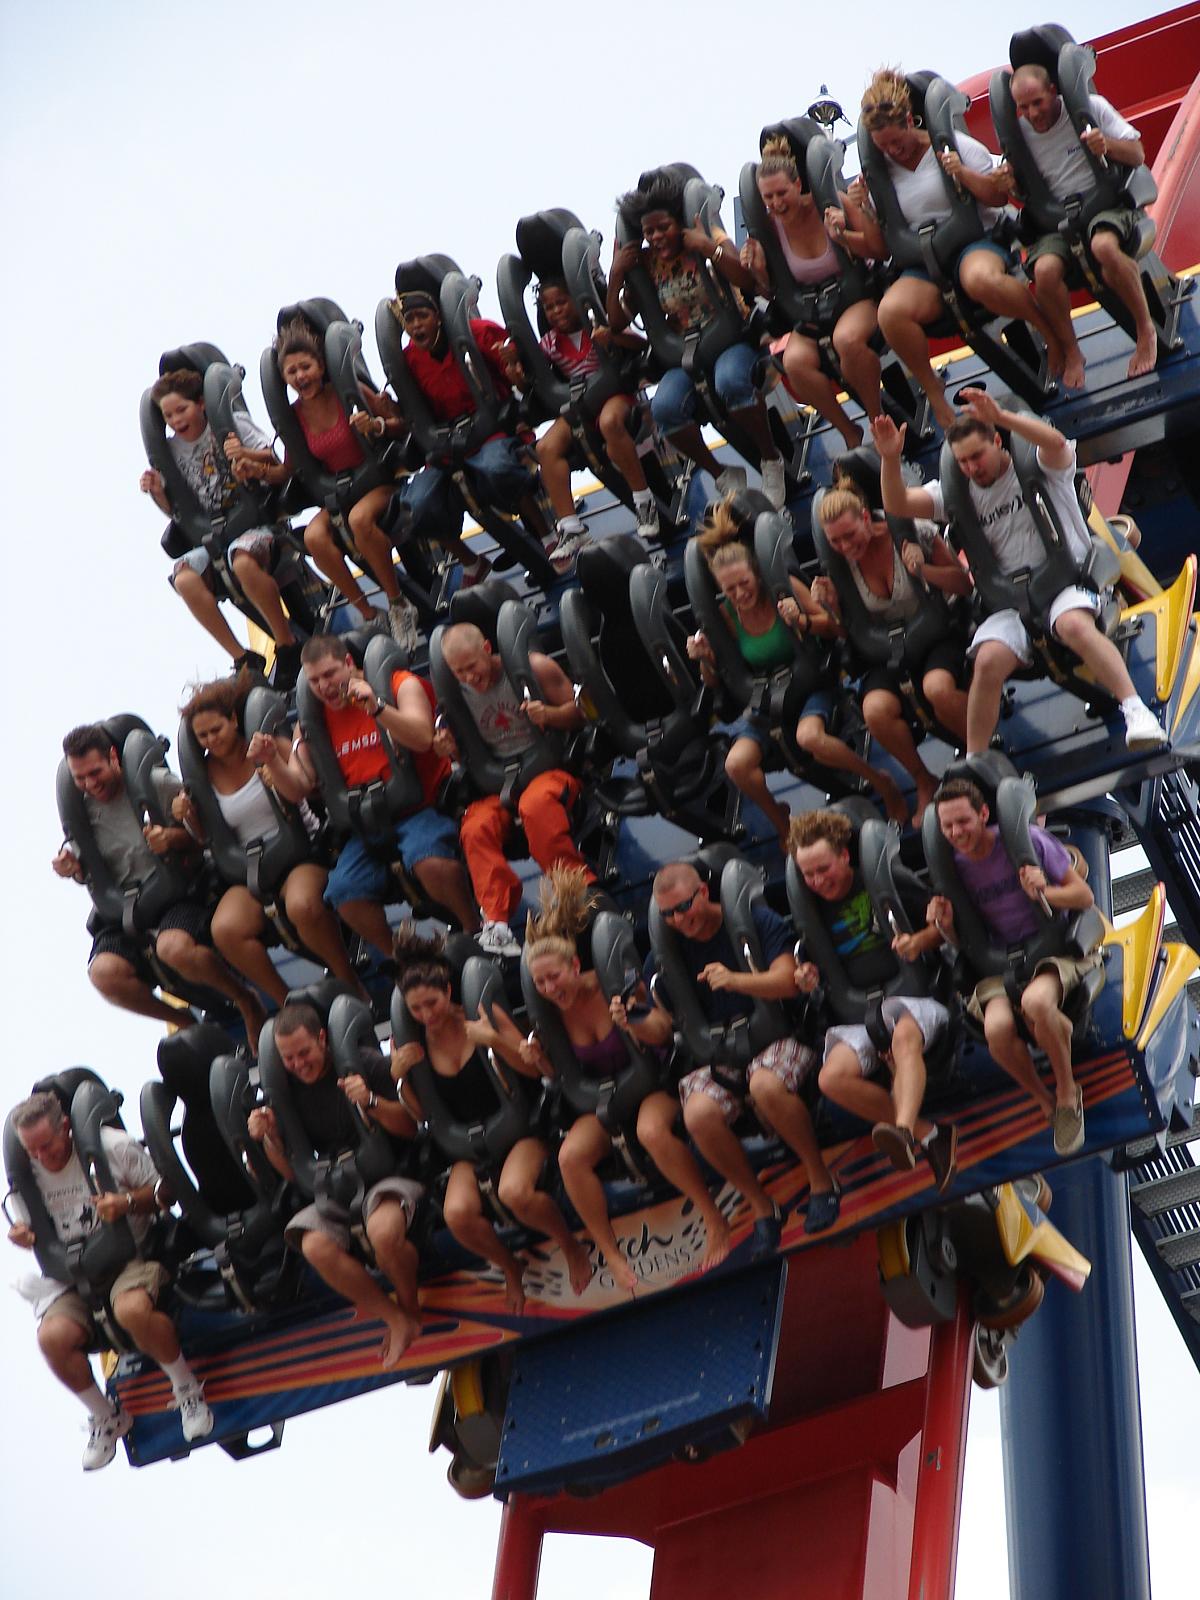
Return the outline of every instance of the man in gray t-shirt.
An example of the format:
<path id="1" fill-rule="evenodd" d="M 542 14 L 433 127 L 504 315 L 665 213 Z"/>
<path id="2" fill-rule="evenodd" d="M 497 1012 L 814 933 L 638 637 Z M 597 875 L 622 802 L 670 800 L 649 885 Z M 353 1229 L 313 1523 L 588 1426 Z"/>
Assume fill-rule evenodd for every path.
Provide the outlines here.
<path id="1" fill-rule="evenodd" d="M 252 1051 L 266 1015 L 253 990 L 236 978 L 209 944 L 209 912 L 199 900 L 186 895 L 164 909 L 155 928 L 147 931 L 141 941 L 117 925 L 95 924 L 88 969 L 90 981 L 111 1004 L 169 1024 L 178 1024 L 181 1012 L 154 993 L 156 977 L 146 958 L 149 946 L 165 966 L 190 983 L 217 991 L 235 1004 L 243 1019 Z M 127 891 L 147 881 L 162 856 L 195 853 L 195 844 L 183 828 L 144 821 L 126 788 L 118 752 L 107 729 L 100 725 L 83 725 L 67 733 L 62 745 L 70 776 L 80 793 L 95 847 L 118 887 Z M 77 842 L 67 839 L 51 862 L 57 876 L 86 882 Z M 170 803 L 182 786 L 164 767 L 151 775 L 156 799 L 163 815 L 170 816 Z"/>
<path id="2" fill-rule="evenodd" d="M 967 479 L 971 501 L 1001 571 L 1009 573 L 1041 564 L 1044 550 L 1010 456 L 997 430 L 1003 428 L 1035 445 L 1048 499 L 1056 512 L 1073 555 L 1081 561 L 1089 551 L 1090 536 L 1074 491 L 1075 445 L 1042 417 L 1003 410 L 984 390 L 971 388 L 958 391 L 966 410 L 945 432 L 956 462 Z M 1073 584 L 1060 591 L 1047 610 L 1048 630 L 1089 669 L 1098 685 L 1120 703 L 1129 750 L 1143 751 L 1165 745 L 1168 737 L 1150 708 L 1138 696 L 1120 651 L 1095 624 L 1100 602 L 1094 591 Z M 974 754 L 987 749 L 997 726 L 1003 684 L 1019 669 L 1031 665 L 1034 654 L 1025 628 L 1015 609 L 988 614 L 975 632 L 968 654 L 974 665 L 967 706 L 967 751 Z M 872 432 L 882 465 L 881 480 L 884 508 L 892 516 L 945 520 L 945 497 L 937 479 L 916 489 L 904 483 L 900 463 L 905 431 L 884 415 L 871 421 Z"/>
<path id="3" fill-rule="evenodd" d="M 1138 130 L 1125 120 L 1105 98 L 1094 94 L 1088 96 L 1092 126 L 1079 137 L 1047 69 L 1033 64 L 1019 68 L 1012 76 L 1010 88 L 1026 146 L 1054 198 L 1061 202 L 1096 189 L 1090 156 L 1127 167 L 1143 166 L 1145 157 Z M 1088 223 L 1087 246 L 1105 282 L 1127 308 L 1136 326 L 1136 345 L 1127 370 L 1131 378 L 1153 370 L 1157 359 L 1157 341 L 1137 263 L 1131 253 L 1137 247 L 1140 212 L 1130 206 L 1097 212 Z M 1082 387 L 1085 362 L 1072 326 L 1067 275 L 1072 259 L 1066 237 L 1056 231 L 1038 238 L 1027 253 L 1026 268 L 1032 272 L 1037 298 L 1067 354 L 1063 380 L 1067 387 Z"/>

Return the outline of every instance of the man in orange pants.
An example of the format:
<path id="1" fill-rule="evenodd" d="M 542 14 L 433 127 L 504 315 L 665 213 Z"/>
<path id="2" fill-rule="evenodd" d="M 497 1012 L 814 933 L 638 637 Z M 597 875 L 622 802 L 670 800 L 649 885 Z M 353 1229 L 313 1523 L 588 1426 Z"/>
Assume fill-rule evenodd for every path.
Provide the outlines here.
<path id="1" fill-rule="evenodd" d="M 584 718 L 575 703 L 572 684 L 560 667 L 543 653 L 530 652 L 530 665 L 543 694 L 541 700 L 525 700 L 509 679 L 489 640 L 471 623 L 448 626 L 442 638 L 442 652 L 447 666 L 462 686 L 465 703 L 484 740 L 504 762 L 521 758 L 535 742 L 535 729 L 566 732 L 580 727 Z M 470 878 L 484 921 L 478 942 L 488 956 L 516 956 L 520 948 L 510 926 L 521 898 L 520 882 L 503 853 L 516 818 L 492 793 L 470 803 L 463 817 L 459 834 Z M 582 788 L 578 779 L 562 769 L 553 769 L 534 776 L 520 791 L 516 807 L 533 860 L 545 871 L 561 863 L 583 867 L 590 881 L 595 877 L 571 838 L 569 816 Z M 451 732 L 442 728 L 435 737 L 435 750 L 453 759 L 459 755 Z"/>

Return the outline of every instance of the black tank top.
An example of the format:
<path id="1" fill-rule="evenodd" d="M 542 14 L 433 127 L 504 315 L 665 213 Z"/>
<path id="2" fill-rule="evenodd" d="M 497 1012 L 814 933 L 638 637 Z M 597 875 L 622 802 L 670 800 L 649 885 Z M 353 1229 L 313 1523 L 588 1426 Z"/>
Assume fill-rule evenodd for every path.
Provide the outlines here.
<path id="1" fill-rule="evenodd" d="M 452 1076 L 445 1076 L 435 1070 L 434 1075 L 438 1092 L 450 1116 L 459 1123 L 474 1124 L 483 1122 L 496 1111 L 500 1103 L 498 1093 L 481 1051 L 477 1049 L 470 1056 L 458 1072 Z"/>

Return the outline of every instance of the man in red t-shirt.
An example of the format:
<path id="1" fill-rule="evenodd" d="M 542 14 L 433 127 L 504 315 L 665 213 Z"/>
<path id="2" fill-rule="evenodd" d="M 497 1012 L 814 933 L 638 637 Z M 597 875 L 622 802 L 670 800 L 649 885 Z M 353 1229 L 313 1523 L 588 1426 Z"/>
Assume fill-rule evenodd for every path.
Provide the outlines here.
<path id="1" fill-rule="evenodd" d="M 476 412 L 476 403 L 448 341 L 434 295 L 420 288 L 399 293 L 399 314 L 406 337 L 404 352 L 409 370 L 438 422 L 449 423 Z M 557 541 L 535 499 L 536 471 L 531 466 L 519 439 L 499 431 L 486 440 L 463 465 L 472 490 L 481 503 L 516 510 L 527 528 L 551 554 Z M 442 543 L 461 530 L 463 508 L 449 472 L 441 465 L 429 465 L 399 486 L 386 519 L 397 533 L 406 532 Z M 473 317 L 469 325 L 500 399 L 507 400 L 511 391 L 501 353 L 508 343 L 507 330 L 493 322 Z M 489 569 L 483 557 L 463 566 L 468 582 L 480 582 Z M 554 566 L 564 574 L 573 564 L 573 554 Z"/>
<path id="2" fill-rule="evenodd" d="M 396 821 L 393 857 L 398 856 L 432 899 L 452 913 L 466 931 L 474 932 L 480 923 L 458 852 L 457 830 L 453 821 L 435 808 L 438 792 L 450 769 L 449 761 L 433 752 L 435 698 L 429 682 L 402 669 L 391 678 L 392 702 L 380 701 L 336 636 L 316 635 L 301 650 L 302 671 L 321 709 L 339 766 L 349 788 L 388 777 L 391 768 L 381 729 L 397 750 L 409 752 L 421 784 L 424 803 Z M 344 844 L 326 885 L 324 898 L 359 936 L 389 955 L 392 936 L 383 910 L 391 880 L 388 860 L 355 834 Z M 285 762 L 270 739 L 251 755 L 269 768 L 277 791 L 296 803 L 318 788 L 318 778 L 305 741 L 301 736 Z"/>

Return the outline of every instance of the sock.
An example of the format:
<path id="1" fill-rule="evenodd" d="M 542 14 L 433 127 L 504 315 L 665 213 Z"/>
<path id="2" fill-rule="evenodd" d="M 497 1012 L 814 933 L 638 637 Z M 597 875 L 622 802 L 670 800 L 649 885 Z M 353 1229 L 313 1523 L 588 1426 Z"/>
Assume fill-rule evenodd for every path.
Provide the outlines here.
<path id="1" fill-rule="evenodd" d="M 939 1132 L 938 1124 L 934 1123 L 929 1132 L 924 1138 L 919 1141 L 921 1148 L 927 1148 L 936 1138 Z"/>
<path id="2" fill-rule="evenodd" d="M 556 524 L 560 536 L 582 533 L 584 529 L 584 525 L 580 517 L 576 515 L 571 515 L 558 520 Z"/>
<path id="3" fill-rule="evenodd" d="M 115 1408 L 93 1382 L 86 1388 L 78 1392 L 78 1397 L 88 1410 L 90 1417 L 97 1421 L 107 1420 L 115 1414 Z"/>
<path id="4" fill-rule="evenodd" d="M 635 506 L 640 509 L 648 507 L 653 502 L 653 492 L 648 488 L 633 491 L 633 495 Z"/>
<path id="5" fill-rule="evenodd" d="M 1135 694 L 1119 702 L 1123 712 L 1131 708 L 1139 707 L 1143 703 L 1140 696 Z"/>
<path id="6" fill-rule="evenodd" d="M 174 1391 L 177 1395 L 186 1390 L 200 1385 L 186 1358 L 181 1354 L 176 1360 L 170 1363 L 161 1363 L 162 1369 L 170 1380 Z"/>

